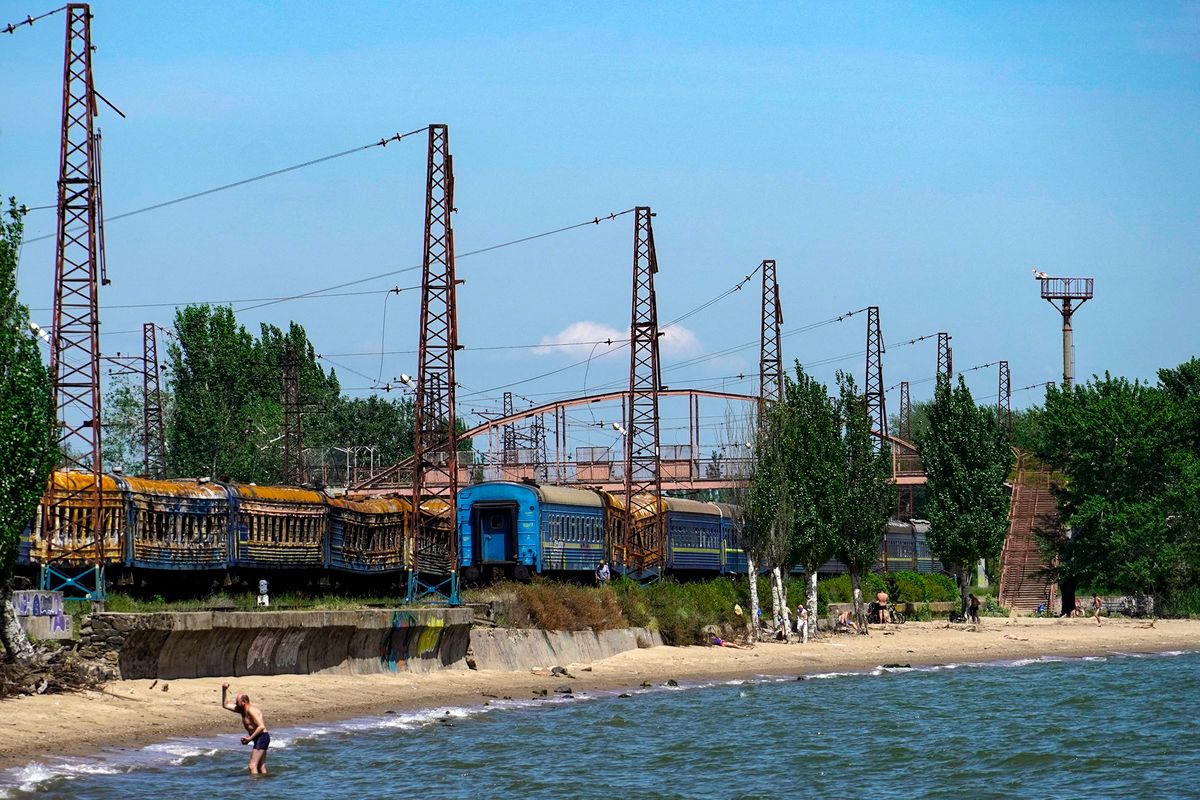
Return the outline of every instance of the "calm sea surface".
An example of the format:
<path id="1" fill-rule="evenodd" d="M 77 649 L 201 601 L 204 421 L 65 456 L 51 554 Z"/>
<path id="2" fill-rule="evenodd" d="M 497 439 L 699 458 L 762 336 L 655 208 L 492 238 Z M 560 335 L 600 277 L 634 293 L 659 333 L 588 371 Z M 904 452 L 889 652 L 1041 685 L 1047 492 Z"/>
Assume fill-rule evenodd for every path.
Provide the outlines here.
<path id="1" fill-rule="evenodd" d="M 233 731 L 218 739 L 188 739 L 87 760 L 53 761 L 0 773 L 0 796 L 84 798 L 340 798 L 610 798 L 641 797 L 1088 798 L 1200 797 L 1200 756 L 1197 701 L 1200 697 L 1200 653 L 956 665 L 916 670 L 892 670 L 645 690 L 623 699 L 611 694 L 534 701 L 521 698 L 493 705 L 400 713 L 326 726 L 275 730 L 269 756 L 270 776 L 253 779 L 243 771 L 249 754 Z"/>

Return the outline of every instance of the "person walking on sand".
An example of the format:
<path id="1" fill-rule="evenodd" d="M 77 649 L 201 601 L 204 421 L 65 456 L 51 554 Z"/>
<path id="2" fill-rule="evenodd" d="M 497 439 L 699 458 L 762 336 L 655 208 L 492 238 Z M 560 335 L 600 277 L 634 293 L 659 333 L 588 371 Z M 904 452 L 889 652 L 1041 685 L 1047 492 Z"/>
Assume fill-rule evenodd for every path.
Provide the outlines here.
<path id="1" fill-rule="evenodd" d="M 232 704 L 227 699 L 230 683 L 222 683 L 222 707 L 230 711 L 241 715 L 242 721 L 248 735 L 241 737 L 242 745 L 253 744 L 248 766 L 250 774 L 267 774 L 265 757 L 270 744 L 270 736 L 261 709 L 251 703 L 247 694 L 238 694 Z"/>
<path id="2" fill-rule="evenodd" d="M 1102 625 L 1101 616 L 1101 611 L 1103 607 L 1103 602 L 1098 594 L 1093 594 L 1092 602 L 1094 610 L 1094 615 L 1097 625 Z"/>
<path id="3" fill-rule="evenodd" d="M 980 601 L 978 597 L 972 593 L 969 596 L 969 621 L 976 624 L 980 623 L 979 615 Z"/>

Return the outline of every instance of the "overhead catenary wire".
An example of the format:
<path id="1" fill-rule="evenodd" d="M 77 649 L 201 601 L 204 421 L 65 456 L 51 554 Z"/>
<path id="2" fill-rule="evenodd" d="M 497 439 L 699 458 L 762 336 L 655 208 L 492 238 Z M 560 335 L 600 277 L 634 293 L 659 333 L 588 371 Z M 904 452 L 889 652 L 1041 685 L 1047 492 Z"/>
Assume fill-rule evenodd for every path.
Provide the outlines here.
<path id="1" fill-rule="evenodd" d="M 404 133 L 397 133 L 374 142 L 313 159 L 229 183 L 185 195 L 119 214 L 104 217 L 102 224 L 131 217 L 228 190 L 364 151 L 379 147 L 383 147 L 392 142 L 398 142 L 404 139 L 427 130 L 428 126 L 423 127 Z M 54 238 L 57 234 L 46 234 L 26 239 L 28 243 Z"/>
<path id="2" fill-rule="evenodd" d="M 561 233 L 590 225 L 598 225 L 602 222 L 613 220 L 635 210 L 631 208 L 623 211 L 608 214 L 577 223 L 460 253 L 455 254 L 455 261 L 465 258 Z M 234 310 L 235 314 L 291 300 L 309 297 L 368 282 L 404 273 L 422 269 L 423 264 L 417 264 L 412 266 L 401 268 L 311 291 L 284 297 Z"/>
<path id="3" fill-rule="evenodd" d="M 66 10 L 67 6 L 63 6 L 36 16 L 27 15 L 26 18 L 15 23 L 10 23 L 4 26 L 3 33 L 12 34 L 19 28 L 23 26 L 32 26 L 34 22 L 48 17 Z"/>

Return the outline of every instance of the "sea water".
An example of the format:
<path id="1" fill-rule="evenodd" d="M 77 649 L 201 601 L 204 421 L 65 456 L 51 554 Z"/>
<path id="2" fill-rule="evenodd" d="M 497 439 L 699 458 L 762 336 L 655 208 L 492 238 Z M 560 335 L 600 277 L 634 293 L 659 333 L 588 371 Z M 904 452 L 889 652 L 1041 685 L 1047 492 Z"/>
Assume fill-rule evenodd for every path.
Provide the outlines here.
<path id="1" fill-rule="evenodd" d="M 1200 653 L 1138 654 L 1114 653 L 1104 657 L 1038 659 L 752 679 L 606 693 L 480 700 L 480 705 L 395 713 L 330 725 L 274 729 L 265 778 L 245 774 L 249 750 L 238 744 L 238 730 L 215 738 L 179 740 L 87 759 L 52 760 L 0 773 L 0 796 L 84 798 L 338 798 L 623 798 L 630 797 L 1099 798 L 1200 797 L 1200 748 L 1196 748 Z"/>

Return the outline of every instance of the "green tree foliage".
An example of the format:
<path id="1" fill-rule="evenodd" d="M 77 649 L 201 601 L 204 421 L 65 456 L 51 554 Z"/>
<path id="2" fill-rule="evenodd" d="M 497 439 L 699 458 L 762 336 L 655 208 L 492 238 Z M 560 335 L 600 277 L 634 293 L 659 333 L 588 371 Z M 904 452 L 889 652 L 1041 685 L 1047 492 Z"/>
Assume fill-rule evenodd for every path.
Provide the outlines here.
<path id="1" fill-rule="evenodd" d="M 786 376 L 783 401 L 777 405 L 778 433 L 772 437 L 774 444 L 783 453 L 781 470 L 782 484 L 786 490 L 791 520 L 790 555 L 787 566 L 802 564 L 808 574 L 813 574 L 833 556 L 846 513 L 847 487 L 836 412 L 825 385 L 809 377 L 798 362 L 795 366 L 796 378 Z"/>
<path id="2" fill-rule="evenodd" d="M 992 558 L 998 556 L 1006 534 L 1010 495 L 1004 483 L 1013 462 L 1013 456 L 1004 433 L 999 429 L 994 408 L 977 406 L 961 375 L 953 389 L 947 376 L 940 374 L 929 416 L 929 425 L 917 442 L 927 477 L 925 511 L 931 525 L 928 536 L 931 549 L 943 562 L 957 569 L 964 614 L 967 606 L 969 568 L 981 558 Z"/>
<path id="3" fill-rule="evenodd" d="M 169 388 L 175 400 L 168 436 L 172 470 L 175 475 L 226 477 L 238 481 L 272 483 L 281 480 L 282 381 L 284 357 L 290 346 L 299 356 L 299 380 L 302 406 L 308 415 L 325 413 L 338 401 L 339 389 L 336 374 L 323 371 L 302 327 L 294 322 L 286 333 L 271 325 L 262 325 L 258 339 L 237 322 L 230 307 L 199 305 L 176 311 L 175 335 L 168 348 L 170 364 Z"/>
<path id="4" fill-rule="evenodd" d="M 1037 454 L 1068 477 L 1056 491 L 1066 531 L 1043 537 L 1049 554 L 1058 558 L 1058 577 L 1085 585 L 1123 591 L 1154 594 L 1164 601 L 1200 579 L 1200 548 L 1197 541 L 1197 523 L 1200 510 L 1200 459 L 1197 409 L 1200 404 L 1200 362 L 1194 359 L 1175 369 L 1161 371 L 1158 386 L 1106 375 L 1069 390 L 1050 389 L 1042 416 Z"/>
<path id="5" fill-rule="evenodd" d="M 30 335 L 28 309 L 19 302 L 16 283 L 18 253 L 23 232 L 23 223 L 14 198 L 10 198 L 7 213 L 0 213 L 0 632 L 8 658 L 12 657 L 12 648 L 5 631 L 10 584 L 22 530 L 35 515 L 36 508 L 54 462 L 56 449 L 53 433 L 55 414 L 48 371 L 43 364 L 36 340 Z"/>
<path id="6" fill-rule="evenodd" d="M 331 404 L 325 413 L 311 415 L 305 418 L 305 442 L 312 446 L 338 447 L 353 446 L 372 446 L 377 448 L 375 454 L 376 464 L 389 465 L 412 455 L 414 440 L 414 412 L 412 400 L 406 398 L 384 399 L 372 396 L 367 398 L 340 398 Z"/>
<path id="7" fill-rule="evenodd" d="M 145 475 L 145 444 L 144 389 L 141 376 L 118 375 L 111 380 L 104 396 L 102 411 L 103 436 L 102 441 L 103 464 L 107 470 L 120 466 L 126 475 Z M 167 429 L 169 430 L 173 401 L 170 392 L 163 390 L 161 394 Z"/>
<path id="8" fill-rule="evenodd" d="M 845 496 L 845 512 L 835 552 L 847 567 L 855 593 L 855 615 L 861 631 L 867 631 L 865 606 L 859 591 L 863 575 L 869 571 L 878 558 L 881 542 L 889 518 L 896 506 L 896 488 L 891 482 L 891 451 L 886 442 L 877 447 L 871 436 L 871 423 L 864 401 L 850 375 L 839 372 L 839 410 L 842 420 L 842 442 Z"/>

